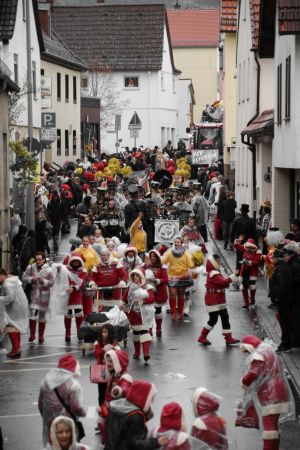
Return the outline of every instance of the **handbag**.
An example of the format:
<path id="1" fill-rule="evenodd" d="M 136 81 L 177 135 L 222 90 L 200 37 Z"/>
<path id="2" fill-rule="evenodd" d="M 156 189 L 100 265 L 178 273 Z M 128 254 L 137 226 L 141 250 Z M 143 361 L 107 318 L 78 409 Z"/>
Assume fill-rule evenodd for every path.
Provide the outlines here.
<path id="1" fill-rule="evenodd" d="M 76 419 L 69 406 L 66 404 L 56 388 L 54 390 L 59 400 L 65 409 L 74 421 L 76 429 L 77 429 L 77 439 L 79 443 L 85 436 L 85 431 L 82 422 Z"/>
<path id="2" fill-rule="evenodd" d="M 91 365 L 90 366 L 90 382 L 99 384 L 106 383 L 108 382 L 109 378 L 107 375 L 107 373 L 105 365 L 93 364 Z"/>

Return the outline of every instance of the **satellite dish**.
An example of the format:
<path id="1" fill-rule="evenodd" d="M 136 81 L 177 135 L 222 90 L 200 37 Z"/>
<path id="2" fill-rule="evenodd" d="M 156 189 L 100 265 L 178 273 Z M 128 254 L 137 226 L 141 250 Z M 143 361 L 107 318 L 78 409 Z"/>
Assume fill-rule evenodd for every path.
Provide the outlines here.
<path id="1" fill-rule="evenodd" d="M 172 183 L 173 179 L 172 175 L 166 170 L 158 170 L 154 175 L 152 179 L 152 181 L 158 183 L 157 187 L 158 186 L 161 189 L 165 189 L 169 188 Z"/>

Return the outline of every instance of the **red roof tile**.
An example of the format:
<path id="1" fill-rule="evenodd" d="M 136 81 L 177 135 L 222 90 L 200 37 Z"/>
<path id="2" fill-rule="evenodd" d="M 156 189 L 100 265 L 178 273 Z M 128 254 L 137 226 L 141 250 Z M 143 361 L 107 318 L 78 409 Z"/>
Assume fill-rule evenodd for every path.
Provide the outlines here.
<path id="1" fill-rule="evenodd" d="M 250 11 L 251 19 L 252 39 L 252 48 L 254 49 L 258 49 L 259 41 L 260 20 L 260 16 L 261 0 L 250 0 Z"/>
<path id="2" fill-rule="evenodd" d="M 220 31 L 223 32 L 236 32 L 237 28 L 237 4 L 238 4 L 237 0 L 222 0 L 221 5 L 221 10 Z"/>
<path id="3" fill-rule="evenodd" d="M 256 135 L 273 135 L 274 131 L 274 110 L 272 109 L 270 110 L 266 110 L 261 113 L 257 118 L 250 123 L 250 125 L 245 128 L 242 132 L 243 135 L 249 135 L 247 136 Z"/>
<path id="4" fill-rule="evenodd" d="M 196 9 L 190 9 L 186 10 L 171 10 L 167 11 L 171 36 L 172 47 L 211 47 L 218 46 L 219 42 L 219 10 L 217 9 L 204 10 Z"/>
<path id="5" fill-rule="evenodd" d="M 279 34 L 296 34 L 300 33 L 300 0 L 279 0 L 278 7 L 278 16 Z"/>

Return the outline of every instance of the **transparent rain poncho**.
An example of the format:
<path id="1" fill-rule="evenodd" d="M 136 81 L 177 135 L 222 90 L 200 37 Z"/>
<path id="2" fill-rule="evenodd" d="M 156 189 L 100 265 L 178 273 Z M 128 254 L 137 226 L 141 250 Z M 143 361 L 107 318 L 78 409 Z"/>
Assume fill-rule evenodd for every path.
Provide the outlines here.
<path id="1" fill-rule="evenodd" d="M 212 448 L 204 442 L 196 438 L 191 436 L 187 433 L 182 431 L 170 430 L 162 432 L 157 432 L 159 431 L 155 430 L 150 433 L 151 437 L 159 438 L 161 436 L 165 436 L 169 438 L 169 443 L 165 445 L 160 447 L 164 450 L 212 450 Z"/>
<path id="2" fill-rule="evenodd" d="M 276 346 L 271 340 L 266 339 L 247 357 L 245 374 L 242 379 L 242 385 L 245 390 L 244 397 L 240 400 L 237 410 L 237 426 L 241 426 L 254 428 L 258 428 L 258 412 L 263 416 L 275 414 L 280 414 L 279 422 L 283 422 L 295 419 L 295 405 L 291 390 L 285 373 L 281 363 L 275 352 Z"/>
<path id="3" fill-rule="evenodd" d="M 50 291 L 50 309 L 55 311 L 58 315 L 66 315 L 68 312 L 68 307 L 69 295 L 66 291 L 69 287 L 70 283 L 69 282 L 69 274 L 67 268 L 62 264 L 53 264 L 52 267 L 55 277 L 55 281 Z"/>
<path id="4" fill-rule="evenodd" d="M 11 325 L 21 332 L 26 332 L 28 324 L 28 301 L 23 289 L 21 280 L 16 276 L 8 276 L 5 280 L 1 287 L 0 298 L 0 328 L 4 328 L 4 326 Z"/>

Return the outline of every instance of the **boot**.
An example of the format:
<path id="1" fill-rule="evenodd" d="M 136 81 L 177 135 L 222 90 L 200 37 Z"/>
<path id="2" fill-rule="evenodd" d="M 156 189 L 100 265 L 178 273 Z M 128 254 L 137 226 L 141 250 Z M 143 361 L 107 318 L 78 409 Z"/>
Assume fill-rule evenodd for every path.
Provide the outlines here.
<path id="1" fill-rule="evenodd" d="M 140 357 L 141 348 L 141 344 L 140 341 L 134 341 L 134 350 L 135 350 L 134 352 L 133 359 L 139 359 Z"/>
<path id="2" fill-rule="evenodd" d="M 80 338 L 80 327 L 83 321 L 83 316 L 78 316 L 76 317 L 75 315 L 76 326 L 77 330 L 77 334 L 78 340 L 82 340 Z"/>
<path id="3" fill-rule="evenodd" d="M 227 346 L 234 345 L 240 342 L 241 341 L 232 337 L 232 333 L 230 332 L 223 332 L 223 335 Z"/>
<path id="4" fill-rule="evenodd" d="M 46 324 L 46 322 L 39 322 L 39 343 L 43 343 L 44 341 L 44 336 Z"/>
<path id="5" fill-rule="evenodd" d="M 72 317 L 66 316 L 64 316 L 65 334 L 65 342 L 70 342 L 71 340 L 71 327 Z"/>
<path id="6" fill-rule="evenodd" d="M 183 320 L 183 312 L 185 300 L 184 296 L 179 296 L 178 299 L 178 320 Z"/>
<path id="7" fill-rule="evenodd" d="M 147 362 L 150 358 L 150 341 L 145 341 L 147 342 L 143 342 L 142 345 L 144 357 L 144 361 Z"/>
<path id="8" fill-rule="evenodd" d="M 7 355 L 8 358 L 15 358 L 20 356 L 21 354 L 21 350 L 20 341 L 21 337 L 20 332 L 9 332 L 8 335 L 10 339 L 12 345 L 12 349 L 11 350 Z"/>
<path id="9" fill-rule="evenodd" d="M 249 300 L 248 293 L 248 289 L 242 289 L 242 292 L 244 301 L 244 305 L 241 307 L 245 308 L 248 308 L 249 306 Z"/>
<path id="10" fill-rule="evenodd" d="M 171 297 L 170 296 L 169 301 L 171 312 L 171 320 L 176 320 L 176 299 L 175 297 Z"/>
<path id="11" fill-rule="evenodd" d="M 212 329 L 212 327 L 209 328 L 208 325 L 207 327 L 203 327 L 201 331 L 201 334 L 198 339 L 198 342 L 206 346 L 209 345 L 211 345 L 211 343 L 212 342 L 208 341 L 207 337 L 209 333 Z"/>
<path id="12" fill-rule="evenodd" d="M 157 318 L 155 319 L 156 323 L 156 333 L 157 337 L 161 337 L 162 335 L 162 328 L 161 330 L 162 324 L 162 320 L 161 318 Z"/>
<path id="13" fill-rule="evenodd" d="M 32 319 L 30 319 L 29 322 L 30 334 L 30 338 L 29 336 L 28 342 L 34 342 L 35 338 L 36 328 L 37 321 Z"/>
<path id="14" fill-rule="evenodd" d="M 250 290 L 250 305 L 253 306 L 255 305 L 255 300 L 256 290 Z"/>

